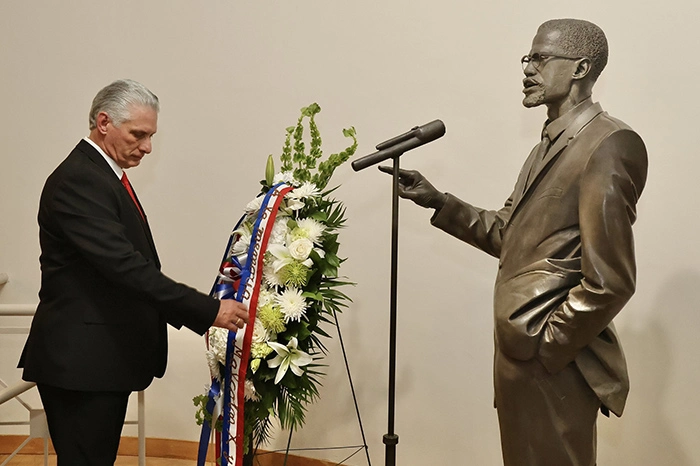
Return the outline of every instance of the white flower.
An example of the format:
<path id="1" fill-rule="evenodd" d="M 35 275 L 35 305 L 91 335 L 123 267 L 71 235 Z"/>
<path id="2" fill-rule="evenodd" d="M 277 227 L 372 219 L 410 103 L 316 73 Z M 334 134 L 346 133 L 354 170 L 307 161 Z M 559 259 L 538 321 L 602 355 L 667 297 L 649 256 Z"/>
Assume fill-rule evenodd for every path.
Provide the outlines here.
<path id="1" fill-rule="evenodd" d="M 275 220 L 269 239 L 268 244 L 282 244 L 284 241 L 289 231 L 287 224 L 288 220 L 288 217 L 280 217 L 279 214 Z"/>
<path id="2" fill-rule="evenodd" d="M 216 327 L 209 328 L 209 349 L 206 353 L 206 358 L 212 377 L 221 380 L 220 369 L 219 364 L 225 366 L 226 362 L 226 355 L 228 340 L 228 330 Z"/>
<path id="3" fill-rule="evenodd" d="M 275 270 L 272 262 L 265 261 L 263 267 L 263 280 L 267 286 L 272 288 L 284 285 L 279 275 Z"/>
<path id="4" fill-rule="evenodd" d="M 264 199 L 264 196 L 261 195 L 250 201 L 246 206 L 245 210 L 247 214 L 257 214 L 261 207 Z"/>
<path id="5" fill-rule="evenodd" d="M 325 230 L 325 226 L 321 223 L 311 218 L 305 218 L 297 221 L 297 227 L 291 231 L 287 238 L 288 242 L 301 238 L 307 238 L 311 241 L 317 244 L 321 238 L 322 235 Z"/>
<path id="6" fill-rule="evenodd" d="M 313 249 L 313 245 L 312 241 L 306 238 L 301 238 L 292 242 L 289 246 L 289 250 L 291 257 L 297 260 L 302 261 L 306 260 Z"/>
<path id="7" fill-rule="evenodd" d="M 274 291 L 272 291 L 265 287 L 261 287 L 258 297 L 257 306 L 258 309 L 265 306 L 270 303 L 274 301 L 274 298 L 276 294 Z"/>
<path id="8" fill-rule="evenodd" d="M 250 380 L 246 379 L 244 388 L 245 388 L 244 396 L 245 400 L 251 401 L 255 402 L 260 400 L 259 396 L 255 388 L 254 383 Z"/>
<path id="9" fill-rule="evenodd" d="M 276 297 L 276 301 L 285 317 L 285 323 L 292 321 L 300 321 L 303 316 L 305 316 L 305 312 L 308 305 L 305 299 L 302 295 L 302 291 L 295 288 L 289 287 Z"/>
<path id="10" fill-rule="evenodd" d="M 251 234 L 244 230 L 236 230 L 240 235 L 238 239 L 233 243 L 231 250 L 231 254 L 237 258 L 243 267 L 247 263 L 248 255 L 248 251 L 250 244 L 251 238 Z"/>
<path id="11" fill-rule="evenodd" d="M 293 211 L 299 210 L 305 207 L 305 203 L 301 200 L 300 199 L 288 198 L 290 199 L 286 199 L 287 204 L 287 208 Z"/>
<path id="12" fill-rule="evenodd" d="M 285 246 L 281 244 L 268 244 L 268 251 L 274 258 L 272 262 L 272 266 L 274 273 L 278 272 L 285 266 L 290 263 L 294 260 L 289 249 Z"/>
<path id="13" fill-rule="evenodd" d="M 252 343 L 264 343 L 270 339 L 270 334 L 268 330 L 264 326 L 261 321 L 256 319 L 254 324 L 254 328 L 252 336 Z"/>
<path id="14" fill-rule="evenodd" d="M 280 172 L 275 175 L 273 180 L 273 184 L 279 184 L 277 183 L 283 182 L 292 185 L 297 185 L 298 183 L 295 179 L 292 172 Z"/>
<path id="15" fill-rule="evenodd" d="M 316 197 L 320 195 L 318 188 L 313 183 L 309 182 L 304 182 L 303 184 L 287 194 L 287 197 L 294 199 L 302 199 L 312 197 Z"/>
<path id="16" fill-rule="evenodd" d="M 313 359 L 309 354 L 297 349 L 298 341 L 293 336 L 287 346 L 274 342 L 267 343 L 278 353 L 276 357 L 268 362 L 268 366 L 271 368 L 279 367 L 278 368 L 274 383 L 277 384 L 282 380 L 288 369 L 291 369 L 294 374 L 298 376 L 303 376 L 303 371 L 302 367 L 311 363 Z"/>
<path id="17" fill-rule="evenodd" d="M 205 352 L 206 359 L 208 367 L 209 368 L 211 377 L 216 379 L 222 382 L 222 378 L 221 369 L 215 353 L 210 350 Z"/>

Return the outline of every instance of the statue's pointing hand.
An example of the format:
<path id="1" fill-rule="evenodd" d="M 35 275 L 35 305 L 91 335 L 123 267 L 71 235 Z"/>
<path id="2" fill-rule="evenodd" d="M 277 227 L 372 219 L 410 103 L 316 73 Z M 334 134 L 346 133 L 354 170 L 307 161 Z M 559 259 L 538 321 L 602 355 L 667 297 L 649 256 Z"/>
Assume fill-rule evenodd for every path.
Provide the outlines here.
<path id="1" fill-rule="evenodd" d="M 447 196 L 446 194 L 439 191 L 418 171 L 412 170 L 399 169 L 399 196 L 403 198 L 411 200 L 418 205 L 427 208 L 432 208 L 438 210 L 444 206 Z M 388 166 L 378 166 L 379 170 L 388 174 L 393 174 L 393 168 Z"/>

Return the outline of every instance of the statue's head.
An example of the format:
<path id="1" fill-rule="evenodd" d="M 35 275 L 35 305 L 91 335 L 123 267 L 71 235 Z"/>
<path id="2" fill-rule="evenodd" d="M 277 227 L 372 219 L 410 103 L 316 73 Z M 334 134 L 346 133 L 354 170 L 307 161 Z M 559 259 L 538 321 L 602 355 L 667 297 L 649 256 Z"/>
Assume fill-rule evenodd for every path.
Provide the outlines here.
<path id="1" fill-rule="evenodd" d="M 573 19 L 554 19 L 541 24 L 534 39 L 530 53 L 523 58 L 523 68 L 526 76 L 523 82 L 525 97 L 522 103 L 527 107 L 534 107 L 540 105 L 554 105 L 571 96 L 572 92 L 586 93 L 590 94 L 593 85 L 607 64 L 608 54 L 608 45 L 604 32 L 596 25 L 588 21 Z"/>

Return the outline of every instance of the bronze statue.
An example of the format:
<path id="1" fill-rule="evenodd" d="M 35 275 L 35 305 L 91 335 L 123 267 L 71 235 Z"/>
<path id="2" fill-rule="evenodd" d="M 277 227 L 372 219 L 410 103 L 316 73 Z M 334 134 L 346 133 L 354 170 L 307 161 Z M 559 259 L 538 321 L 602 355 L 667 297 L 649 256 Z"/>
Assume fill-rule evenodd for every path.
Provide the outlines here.
<path id="1" fill-rule="evenodd" d="M 572 19 L 549 20 L 539 27 L 529 54 L 522 58 L 524 73 L 523 103 L 527 108 L 546 104 L 548 116 L 541 141 L 526 159 L 511 195 L 500 210 L 483 210 L 435 189 L 418 171 L 400 170 L 400 195 L 419 205 L 436 210 L 430 221 L 434 226 L 500 259 L 494 294 L 495 332 L 494 386 L 505 466 L 593 466 L 596 461 L 596 412 L 622 414 L 629 387 L 625 360 L 612 320 L 634 293 L 636 272 L 632 226 L 636 217 L 636 205 L 646 181 L 647 155 L 643 140 L 626 124 L 608 115 L 591 97 L 594 84 L 607 63 L 608 47 L 603 30 L 590 22 Z"/>

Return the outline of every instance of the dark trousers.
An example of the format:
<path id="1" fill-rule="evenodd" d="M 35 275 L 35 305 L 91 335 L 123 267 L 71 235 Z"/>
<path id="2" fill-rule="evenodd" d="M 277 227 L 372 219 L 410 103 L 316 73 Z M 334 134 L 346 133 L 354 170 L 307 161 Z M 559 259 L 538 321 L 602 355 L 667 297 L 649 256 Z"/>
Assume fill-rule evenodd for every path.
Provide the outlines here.
<path id="1" fill-rule="evenodd" d="M 503 354 L 497 349 L 494 363 L 496 404 L 498 412 L 504 466 L 594 466 L 596 462 L 596 419 L 601 403 L 573 362 L 557 374 L 550 374 L 538 360 L 523 361 L 515 360 Z"/>
<path id="2" fill-rule="evenodd" d="M 37 384 L 47 418 L 50 436 L 57 454 L 58 466 L 113 466 L 116 459 L 121 433 L 125 418 L 128 400 L 130 392 L 91 392 L 67 390 L 44 384 Z"/>

